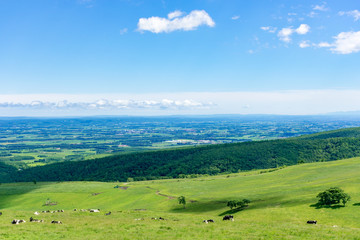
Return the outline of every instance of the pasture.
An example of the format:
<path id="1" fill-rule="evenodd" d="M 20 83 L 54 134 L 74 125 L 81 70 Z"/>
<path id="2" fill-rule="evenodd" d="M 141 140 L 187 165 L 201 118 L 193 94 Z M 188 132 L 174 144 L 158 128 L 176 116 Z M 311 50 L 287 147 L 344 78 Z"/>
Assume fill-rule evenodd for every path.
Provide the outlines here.
<path id="1" fill-rule="evenodd" d="M 360 157 L 340 161 L 303 164 L 284 168 L 276 171 L 262 173 L 255 171 L 191 179 L 177 179 L 124 183 L 83 182 L 31 183 L 0 184 L 0 210 L 3 214 L 0 218 L 0 239 L 360 239 L 360 174 Z M 316 194 L 332 186 L 340 187 L 353 198 L 346 207 L 318 208 L 311 206 L 317 202 Z M 230 200 L 240 200 L 244 198 L 252 200 L 248 207 L 239 211 L 229 209 L 225 204 Z M 45 213 L 35 216 L 34 211 L 65 209 L 65 212 Z M 176 197 L 184 195 L 187 201 L 186 208 L 178 204 Z M 222 217 L 228 214 L 234 215 L 235 221 L 222 221 Z M 25 219 L 26 223 L 15 225 L 10 224 L 13 219 Z M 101 209 L 100 213 L 83 212 L 79 209 L 97 209 Z M 29 222 L 30 217 L 44 220 L 43 223 Z M 214 223 L 204 224 L 204 219 L 215 219 Z M 64 224 L 51 224 L 52 220 L 59 220 Z M 317 224 L 305 224 L 309 220 L 317 220 Z M 50 202 L 57 205 L 43 205 Z M 161 217 L 166 220 L 151 219 Z M 105 215 L 110 210 L 112 215 Z M 114 188 L 117 184 L 120 188 Z"/>

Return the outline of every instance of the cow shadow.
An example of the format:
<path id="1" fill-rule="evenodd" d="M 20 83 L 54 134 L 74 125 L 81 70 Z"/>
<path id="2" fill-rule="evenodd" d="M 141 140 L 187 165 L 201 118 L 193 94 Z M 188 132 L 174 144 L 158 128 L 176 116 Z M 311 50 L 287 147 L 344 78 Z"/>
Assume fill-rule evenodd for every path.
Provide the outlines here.
<path id="1" fill-rule="evenodd" d="M 345 207 L 346 206 L 338 204 L 334 205 L 324 205 L 317 203 L 315 204 L 311 204 L 310 207 L 312 207 L 316 209 L 324 209 L 322 208 L 329 209 L 337 209 Z"/>

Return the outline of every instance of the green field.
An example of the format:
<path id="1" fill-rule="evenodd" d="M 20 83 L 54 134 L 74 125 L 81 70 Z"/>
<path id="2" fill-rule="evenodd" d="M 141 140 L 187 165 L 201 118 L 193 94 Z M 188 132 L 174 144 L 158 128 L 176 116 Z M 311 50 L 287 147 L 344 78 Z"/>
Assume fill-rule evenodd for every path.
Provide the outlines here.
<path id="1" fill-rule="evenodd" d="M 287 167 L 276 171 L 263 173 L 256 171 L 194 179 L 181 179 L 123 183 L 79 182 L 37 183 L 13 183 L 0 185 L 0 208 L 3 214 L 0 218 L 0 239 L 147 239 L 360 239 L 360 192 L 360 157 L 346 160 L 313 163 Z M 332 186 L 342 187 L 352 198 L 346 207 L 317 209 L 311 205 L 317 202 L 316 194 Z M 231 212 L 225 203 L 229 200 L 240 200 L 244 198 L 252 200 L 249 207 L 234 213 L 235 222 L 222 221 L 222 216 Z M 74 212 L 74 208 L 81 209 L 100 208 L 102 213 Z M 64 213 L 42 213 L 38 216 L 33 215 L 34 211 L 51 210 L 64 209 Z M 184 195 L 188 202 L 185 209 L 177 203 L 176 197 Z M 11 225 L 11 219 L 24 219 L 28 222 L 17 225 Z M 28 221 L 30 216 L 46 221 L 43 223 L 32 223 Z M 310 225 L 305 222 L 312 219 L 318 220 L 318 225 Z M 56 206 L 43 206 L 47 201 L 58 202 Z M 201 223 L 205 219 L 214 219 L 216 223 L 210 224 Z M 61 220 L 63 225 L 50 224 L 51 220 Z M 113 212 L 109 217 L 103 214 L 108 211 Z M 164 217 L 165 221 L 150 219 Z M 113 188 L 117 185 L 128 188 Z"/>

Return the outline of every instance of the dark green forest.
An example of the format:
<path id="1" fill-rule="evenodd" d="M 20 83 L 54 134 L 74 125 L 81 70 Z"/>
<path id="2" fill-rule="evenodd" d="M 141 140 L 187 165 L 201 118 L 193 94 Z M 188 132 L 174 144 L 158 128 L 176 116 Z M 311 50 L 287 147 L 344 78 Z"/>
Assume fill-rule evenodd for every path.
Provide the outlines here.
<path id="1" fill-rule="evenodd" d="M 164 178 L 175 178 L 195 176 L 199 174 L 213 175 L 223 173 L 231 173 L 256 169 L 264 169 L 320 161 L 331 161 L 360 156 L 360 127 L 315 134 L 302 137 L 274 140 L 201 146 L 194 147 L 119 155 L 96 159 L 76 162 L 64 162 L 26 169 L 20 171 L 5 165 L 0 165 L 0 177 L 2 182 L 43 181 L 107 181 L 148 180 Z"/>

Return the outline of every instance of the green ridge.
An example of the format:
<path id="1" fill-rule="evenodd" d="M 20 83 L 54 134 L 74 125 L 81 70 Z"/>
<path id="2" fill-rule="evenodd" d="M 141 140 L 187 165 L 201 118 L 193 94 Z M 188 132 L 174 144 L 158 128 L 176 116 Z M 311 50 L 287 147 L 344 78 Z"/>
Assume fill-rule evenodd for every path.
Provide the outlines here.
<path id="1" fill-rule="evenodd" d="M 129 178 L 140 180 L 166 178 L 177 178 L 185 175 L 204 174 L 215 175 L 221 173 L 234 173 L 245 170 L 274 168 L 280 166 L 310 162 L 329 161 L 360 156 L 360 128 L 351 128 L 300 137 L 278 140 L 250 142 L 231 144 L 211 145 L 199 147 L 192 147 L 181 149 L 177 149 L 121 155 L 117 155 L 93 160 L 74 162 L 65 162 L 30 168 L 22 171 L 17 171 L 2 178 L 2 182 L 41 181 L 125 181 Z"/>

